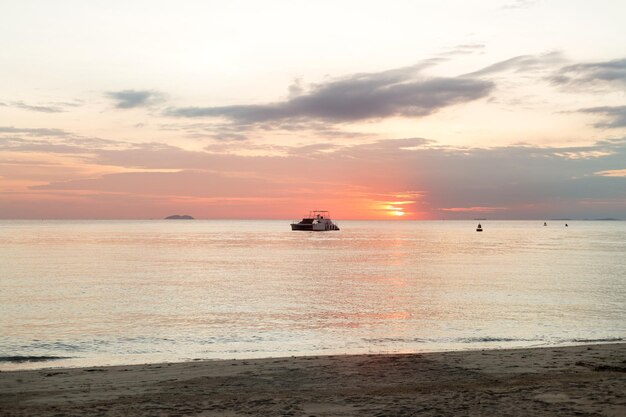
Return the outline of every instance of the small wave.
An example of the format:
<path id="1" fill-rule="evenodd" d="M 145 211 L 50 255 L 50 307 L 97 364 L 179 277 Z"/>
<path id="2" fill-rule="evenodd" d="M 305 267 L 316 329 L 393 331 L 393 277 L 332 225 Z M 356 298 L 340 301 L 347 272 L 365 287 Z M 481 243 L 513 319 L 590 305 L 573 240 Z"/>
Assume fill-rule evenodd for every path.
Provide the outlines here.
<path id="1" fill-rule="evenodd" d="M 613 337 L 611 338 L 588 339 L 574 339 L 571 341 L 578 343 L 589 343 L 610 342 L 619 342 L 624 341 L 624 338 L 618 337 Z"/>
<path id="2" fill-rule="evenodd" d="M 29 362 L 41 362 L 59 360 L 63 359 L 67 359 L 70 357 L 52 356 L 4 356 L 0 358 L 0 362 L 20 363 Z"/>
<path id="3" fill-rule="evenodd" d="M 513 338 L 507 338 L 491 337 L 488 336 L 484 337 L 477 337 L 463 338 L 458 340 L 459 342 L 464 343 L 477 343 L 498 342 L 526 342 L 533 341 L 529 339 Z"/>
<path id="4" fill-rule="evenodd" d="M 469 343 L 481 343 L 526 342 L 537 341 L 534 339 L 514 338 L 485 336 L 483 337 L 453 338 L 428 339 L 416 338 L 369 338 L 363 339 L 364 342 L 377 344 L 392 343 Z"/>
<path id="5" fill-rule="evenodd" d="M 425 339 L 415 338 L 395 338 L 389 337 L 387 338 L 364 338 L 363 341 L 369 343 L 426 343 L 429 341 Z"/>
<path id="6" fill-rule="evenodd" d="M 70 342 L 56 341 L 39 341 L 37 340 L 19 347 L 18 351 L 52 351 L 75 352 L 81 352 L 93 350 L 95 344 L 99 344 L 98 341 L 89 342 L 85 341 Z"/>

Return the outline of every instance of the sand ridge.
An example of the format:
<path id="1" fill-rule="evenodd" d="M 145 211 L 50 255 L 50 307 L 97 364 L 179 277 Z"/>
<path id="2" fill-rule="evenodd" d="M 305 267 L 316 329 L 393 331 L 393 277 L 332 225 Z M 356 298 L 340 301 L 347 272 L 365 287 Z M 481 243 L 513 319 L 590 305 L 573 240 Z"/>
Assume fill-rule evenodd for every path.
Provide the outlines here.
<path id="1" fill-rule="evenodd" d="M 626 343 L 583 346 L 413 354 L 326 356 L 195 362 L 90 368 L 49 369 L 0 373 L 0 416 L 80 416 L 93 415 L 116 416 L 377 416 L 519 416 L 541 415 L 558 416 L 626 416 Z"/>

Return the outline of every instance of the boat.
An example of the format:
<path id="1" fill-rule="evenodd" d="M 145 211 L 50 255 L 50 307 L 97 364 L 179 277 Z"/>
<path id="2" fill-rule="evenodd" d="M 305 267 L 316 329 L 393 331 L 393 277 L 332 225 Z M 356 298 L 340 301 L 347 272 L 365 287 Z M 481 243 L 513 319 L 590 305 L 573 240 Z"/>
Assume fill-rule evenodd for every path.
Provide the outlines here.
<path id="1" fill-rule="evenodd" d="M 479 223 L 476 229 L 477 232 L 482 232 L 483 230 L 481 224 Z"/>
<path id="2" fill-rule="evenodd" d="M 291 224 L 292 231 L 323 231 L 340 230 L 338 226 L 331 219 L 328 211 L 320 210 L 309 211 L 309 215 L 305 217 L 299 222 L 295 222 Z"/>

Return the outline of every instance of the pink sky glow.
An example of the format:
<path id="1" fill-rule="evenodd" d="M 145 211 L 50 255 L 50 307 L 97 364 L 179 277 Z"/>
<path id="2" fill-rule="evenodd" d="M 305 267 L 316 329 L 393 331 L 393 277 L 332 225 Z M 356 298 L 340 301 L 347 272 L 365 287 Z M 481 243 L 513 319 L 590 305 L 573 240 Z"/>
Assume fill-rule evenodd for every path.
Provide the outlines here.
<path id="1" fill-rule="evenodd" d="M 270 7 L 259 2 L 236 0 L 223 4 L 190 0 L 183 7 L 172 1 L 128 2 L 87 3 L 74 0 L 46 2 L 27 0 L 6 5 L 0 32 L 0 219 L 158 219 L 173 214 L 189 214 L 197 218 L 244 219 L 295 219 L 314 209 L 329 210 L 337 219 L 450 219 L 626 218 L 626 57 L 623 1 L 605 1 L 602 6 L 583 1 L 424 1 L 316 2 L 314 6 L 279 0 Z"/>

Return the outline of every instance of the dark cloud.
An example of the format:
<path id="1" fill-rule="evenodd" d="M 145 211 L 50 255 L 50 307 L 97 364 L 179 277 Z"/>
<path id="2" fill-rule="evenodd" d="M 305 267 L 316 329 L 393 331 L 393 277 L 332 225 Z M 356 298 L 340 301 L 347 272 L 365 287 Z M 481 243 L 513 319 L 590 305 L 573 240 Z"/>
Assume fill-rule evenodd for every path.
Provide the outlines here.
<path id="1" fill-rule="evenodd" d="M 45 113 L 60 113 L 65 111 L 62 107 L 65 103 L 45 105 L 33 105 L 25 103 L 22 101 L 14 101 L 16 102 L 4 103 L 0 102 L 0 106 L 5 107 L 10 107 L 19 108 L 24 110 Z"/>
<path id="2" fill-rule="evenodd" d="M 150 90 L 121 90 L 123 91 L 107 92 L 106 96 L 116 101 L 115 107 L 119 109 L 127 109 L 141 107 L 146 107 L 163 101 L 164 97 L 162 93 Z"/>
<path id="3" fill-rule="evenodd" d="M 327 122 L 346 122 L 395 116 L 416 117 L 425 116 L 445 107 L 482 98 L 488 95 L 493 87 L 492 82 L 459 77 L 453 78 L 427 78 L 420 76 L 419 70 L 434 63 L 429 61 L 415 66 L 377 73 L 357 74 L 341 79 L 313 85 L 308 92 L 303 93 L 297 84 L 290 89 L 291 93 L 300 93 L 282 102 L 254 105 L 237 105 L 229 106 L 172 108 L 167 111 L 168 115 L 176 117 L 222 117 L 243 125 L 250 124 L 294 120 L 323 120 Z"/>
<path id="4" fill-rule="evenodd" d="M 52 128 L 26 128 L 4 127 L 0 126 L 0 150 L 16 152 L 36 152 L 79 155 L 81 154 L 88 158 L 94 154 L 106 150 L 126 150 L 149 145 L 143 144 L 139 145 L 128 142 L 81 136 L 64 130 Z"/>
<path id="5" fill-rule="evenodd" d="M 398 116 L 411 117 L 425 116 L 445 107 L 486 97 L 491 93 L 495 85 L 491 80 L 477 78 L 495 76 L 502 73 L 514 73 L 547 79 L 557 84 L 576 83 L 580 85 L 594 81 L 613 82 L 626 82 L 626 59 L 593 63 L 582 63 L 564 66 L 568 62 L 560 51 L 534 55 L 522 55 L 492 64 L 476 71 L 457 77 L 426 77 L 421 71 L 450 59 L 445 56 L 479 51 L 485 46 L 478 43 L 458 45 L 448 52 L 433 58 L 424 60 L 416 65 L 382 72 L 358 74 L 313 85 L 306 89 L 301 80 L 297 79 L 290 85 L 288 99 L 275 103 L 206 107 L 185 107 L 168 109 L 165 115 L 187 118 L 222 118 L 231 122 L 231 126 L 239 129 L 260 128 L 289 130 L 291 126 L 296 126 L 317 121 L 327 123 L 338 123 Z"/>
<path id="6" fill-rule="evenodd" d="M 305 90 L 302 81 L 302 79 L 298 78 L 296 78 L 288 88 L 289 96 L 290 99 L 297 97 L 303 94 Z"/>
<path id="7" fill-rule="evenodd" d="M 556 84 L 573 84 L 583 86 L 590 84 L 605 83 L 616 83 L 626 85 L 626 59 L 619 59 L 610 61 L 590 63 L 582 63 L 566 66 L 562 68 L 549 79 Z"/>
<path id="8" fill-rule="evenodd" d="M 0 126 L 0 134 L 8 134 L 20 135 L 37 136 L 53 136 L 57 137 L 68 136 L 71 134 L 66 131 L 61 129 L 51 128 L 19 128 L 11 127 L 3 126 L 5 127 Z"/>
<path id="9" fill-rule="evenodd" d="M 0 150 L 6 151 L 30 153 L 28 152 L 54 154 L 75 155 L 84 154 L 89 151 L 84 148 L 69 144 L 43 140 L 26 140 L 18 138 L 6 139 L 0 138 Z"/>
<path id="10" fill-rule="evenodd" d="M 159 129 L 165 131 L 181 132 L 185 137 L 201 139 L 212 139 L 221 142 L 243 142 L 248 140 L 248 136 L 242 132 L 242 129 L 239 129 L 229 124 L 201 123 L 170 123 L 159 125 Z"/>
<path id="11" fill-rule="evenodd" d="M 604 115 L 608 120 L 601 122 L 595 124 L 596 127 L 605 128 L 622 128 L 626 127 L 626 106 L 601 106 L 599 107 L 587 108 L 579 110 L 580 112 Z"/>
<path id="12" fill-rule="evenodd" d="M 523 55 L 514 57 L 488 66 L 465 76 L 478 76 L 489 75 L 506 71 L 523 72 L 528 72 L 552 68 L 556 65 L 564 63 L 564 58 L 560 52 L 551 52 L 540 55 Z"/>
<path id="13" fill-rule="evenodd" d="M 66 111 L 62 107 L 55 106 L 29 105 L 21 101 L 19 102 L 14 102 L 11 104 L 15 107 L 31 111 L 47 113 L 58 113 Z"/>

